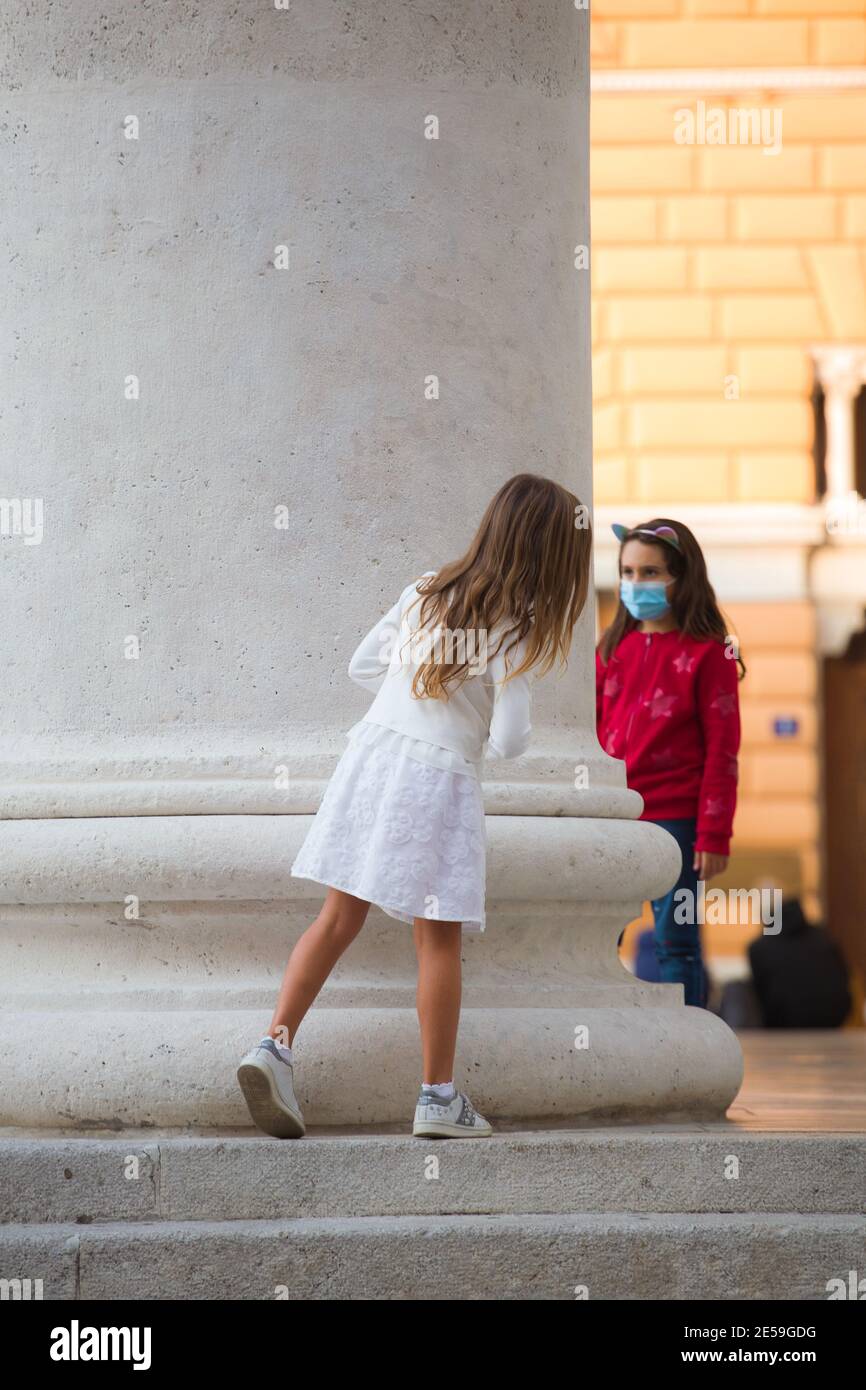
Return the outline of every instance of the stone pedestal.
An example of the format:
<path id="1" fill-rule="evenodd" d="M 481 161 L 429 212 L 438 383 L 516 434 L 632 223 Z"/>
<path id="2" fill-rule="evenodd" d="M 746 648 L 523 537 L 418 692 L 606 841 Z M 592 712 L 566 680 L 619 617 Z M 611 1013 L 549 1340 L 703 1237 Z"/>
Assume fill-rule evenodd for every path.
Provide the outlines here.
<path id="1" fill-rule="evenodd" d="M 567 5 L 527 7 L 510 0 L 447 0 L 432 7 L 396 0 L 346 7 L 296 0 L 285 10 L 218 0 L 195 18 L 179 3 L 144 18 L 135 4 L 115 6 L 109 26 L 90 0 L 59 14 L 43 0 L 5 23 L 17 32 L 7 61 L 10 329 L 18 351 L 8 380 L 7 496 L 43 500 L 43 538 L 4 537 L 8 713 L 0 743 L 0 941 L 5 1074 L 0 1121 L 33 1125 L 243 1124 L 233 1066 L 267 1024 L 288 950 L 318 908 L 320 888 L 289 878 L 289 867 L 351 726 L 369 700 L 345 675 L 356 641 L 412 577 L 460 553 L 497 486 L 521 469 L 552 475 L 591 501 L 589 272 L 575 268 L 575 247 L 587 243 L 587 14 Z M 533 747 L 521 761 L 488 765 L 488 931 L 465 942 L 465 988 L 456 1075 L 487 1115 L 721 1116 L 740 1085 L 743 1061 L 735 1035 L 711 1014 L 683 1006 L 680 988 L 636 982 L 616 959 L 622 925 L 676 878 L 676 847 L 664 833 L 637 820 L 642 804 L 594 738 L 593 613 L 585 613 L 565 674 L 550 674 L 536 691 Z M 375 911 L 298 1032 L 298 1090 L 309 1124 L 406 1120 L 420 1070 L 412 932 Z"/>

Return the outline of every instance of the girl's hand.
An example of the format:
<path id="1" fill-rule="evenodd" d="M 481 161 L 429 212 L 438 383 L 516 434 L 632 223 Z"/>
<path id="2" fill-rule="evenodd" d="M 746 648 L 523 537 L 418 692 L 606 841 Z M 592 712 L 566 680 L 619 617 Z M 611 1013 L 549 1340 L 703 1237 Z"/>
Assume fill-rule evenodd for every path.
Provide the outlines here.
<path id="1" fill-rule="evenodd" d="M 720 873 L 726 868 L 728 861 L 728 856 L 712 853 L 704 851 L 694 853 L 693 867 L 699 880 L 708 880 Z"/>

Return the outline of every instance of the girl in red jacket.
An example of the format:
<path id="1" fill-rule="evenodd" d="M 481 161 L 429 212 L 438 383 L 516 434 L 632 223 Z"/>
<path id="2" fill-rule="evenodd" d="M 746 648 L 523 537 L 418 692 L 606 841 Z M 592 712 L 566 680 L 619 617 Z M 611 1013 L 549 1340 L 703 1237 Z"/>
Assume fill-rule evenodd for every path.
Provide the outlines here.
<path id="1" fill-rule="evenodd" d="M 645 804 L 640 818 L 656 822 L 674 836 L 682 852 L 682 874 L 670 892 L 653 902 L 656 950 L 662 981 L 683 983 L 685 1005 L 707 1006 L 707 980 L 702 961 L 696 884 L 721 872 L 727 865 L 736 796 L 740 731 L 738 684 L 746 670 L 729 635 L 708 578 L 704 556 L 693 534 L 684 524 L 658 517 L 639 527 L 612 526 L 619 541 L 620 602 L 614 620 L 601 638 L 596 654 L 597 731 L 600 743 L 611 756 L 625 760 L 628 786 L 640 792 Z"/>

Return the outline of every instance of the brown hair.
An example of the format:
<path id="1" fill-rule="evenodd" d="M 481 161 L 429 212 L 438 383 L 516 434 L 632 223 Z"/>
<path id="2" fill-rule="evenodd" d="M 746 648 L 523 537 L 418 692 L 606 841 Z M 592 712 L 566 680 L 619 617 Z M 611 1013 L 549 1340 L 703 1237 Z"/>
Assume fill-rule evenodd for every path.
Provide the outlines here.
<path id="1" fill-rule="evenodd" d="M 588 595 L 592 532 L 588 511 L 573 494 L 553 480 L 524 472 L 509 479 L 491 499 L 465 555 L 418 583 L 420 627 L 440 627 L 461 633 L 504 629 L 494 656 L 511 637 L 507 652 L 528 637 L 525 656 L 521 665 L 506 675 L 506 681 L 538 664 L 542 675 L 551 668 L 557 656 L 565 667 L 574 627 Z M 434 658 L 420 662 L 411 687 L 416 698 L 448 698 L 448 686 L 461 684 L 469 673 L 469 661 L 443 662 Z"/>
<path id="2" fill-rule="evenodd" d="M 697 640 L 716 640 L 724 644 L 729 634 L 729 629 L 709 580 L 704 555 L 697 540 L 686 525 L 666 518 L 655 518 L 633 528 L 621 537 L 618 568 L 621 574 L 622 548 L 632 539 L 661 549 L 675 583 L 670 601 L 672 613 L 681 631 Z M 638 620 L 632 617 L 620 598 L 613 620 L 600 639 L 598 648 L 605 666 L 624 636 L 637 627 Z M 679 541 L 679 546 L 664 537 L 642 534 L 647 530 L 654 530 L 660 527 L 670 527 Z M 739 654 L 736 659 L 740 668 L 740 680 L 746 675 L 746 668 Z"/>

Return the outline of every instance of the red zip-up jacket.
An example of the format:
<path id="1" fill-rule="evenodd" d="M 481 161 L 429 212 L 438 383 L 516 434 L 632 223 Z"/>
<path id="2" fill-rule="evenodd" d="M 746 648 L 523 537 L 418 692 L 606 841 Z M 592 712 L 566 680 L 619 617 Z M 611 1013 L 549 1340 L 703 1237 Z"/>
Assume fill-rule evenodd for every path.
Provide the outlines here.
<path id="1" fill-rule="evenodd" d="M 727 656 L 725 644 L 715 640 L 696 640 L 677 630 L 647 634 L 635 628 L 620 641 L 606 668 L 596 650 L 596 698 L 598 739 L 605 751 L 626 763 L 627 785 L 640 793 L 645 803 L 640 819 L 697 818 L 695 849 L 728 856 L 736 801 L 740 731 L 737 661 Z"/>

